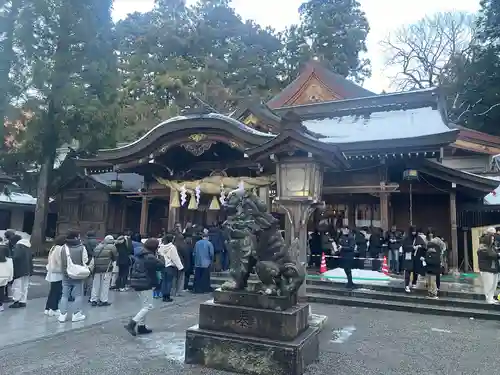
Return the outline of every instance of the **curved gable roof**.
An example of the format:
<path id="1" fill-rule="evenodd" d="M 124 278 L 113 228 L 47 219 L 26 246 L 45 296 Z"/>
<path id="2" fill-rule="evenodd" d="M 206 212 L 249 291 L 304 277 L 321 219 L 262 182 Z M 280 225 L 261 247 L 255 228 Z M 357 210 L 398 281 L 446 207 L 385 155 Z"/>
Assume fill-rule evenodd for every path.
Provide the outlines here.
<path id="1" fill-rule="evenodd" d="M 177 132 L 209 130 L 213 132 L 222 132 L 231 136 L 240 141 L 248 147 L 261 144 L 276 136 L 270 133 L 264 133 L 247 126 L 239 121 L 231 117 L 216 113 L 210 113 L 206 114 L 197 114 L 178 116 L 174 117 L 162 122 L 150 130 L 144 135 L 134 142 L 119 147 L 108 149 L 100 149 L 95 157 L 87 160 L 96 161 L 113 161 L 118 159 L 130 157 L 141 152 L 154 145 L 162 138 Z M 81 164 L 86 159 L 80 159 Z"/>

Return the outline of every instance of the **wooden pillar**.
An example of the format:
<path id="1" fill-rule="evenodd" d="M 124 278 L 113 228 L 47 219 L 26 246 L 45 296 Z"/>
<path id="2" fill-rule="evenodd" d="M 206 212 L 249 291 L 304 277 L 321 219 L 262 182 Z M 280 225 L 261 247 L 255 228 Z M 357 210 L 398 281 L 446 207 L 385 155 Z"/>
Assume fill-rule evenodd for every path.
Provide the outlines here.
<path id="1" fill-rule="evenodd" d="M 121 217 L 120 232 L 122 233 L 125 231 L 127 223 L 127 208 L 128 208 L 127 204 L 123 204 L 122 208 Z"/>
<path id="2" fill-rule="evenodd" d="M 450 268 L 453 270 L 458 270 L 459 265 L 458 252 L 458 241 L 457 222 L 456 199 L 456 194 L 455 190 L 451 190 L 449 195 L 450 203 L 450 212 L 451 234 L 451 249 Z"/>
<path id="3" fill-rule="evenodd" d="M 387 232 L 389 229 L 389 193 L 385 191 L 385 182 L 381 182 L 380 185 L 381 189 L 380 196 L 380 207 L 381 227 L 383 231 L 383 232 Z"/>
<path id="4" fill-rule="evenodd" d="M 147 235 L 148 233 L 148 227 L 149 207 L 148 199 L 145 195 L 142 198 L 141 210 L 140 225 L 140 234 L 143 235 Z"/>

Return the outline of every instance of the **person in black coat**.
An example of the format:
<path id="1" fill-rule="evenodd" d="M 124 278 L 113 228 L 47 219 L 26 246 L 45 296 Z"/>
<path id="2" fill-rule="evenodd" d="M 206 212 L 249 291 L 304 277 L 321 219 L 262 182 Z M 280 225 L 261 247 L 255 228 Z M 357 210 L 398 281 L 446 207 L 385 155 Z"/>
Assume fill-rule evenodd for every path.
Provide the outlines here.
<path id="1" fill-rule="evenodd" d="M 321 264 L 322 242 L 321 235 L 318 230 L 315 230 L 311 235 L 309 243 L 310 251 L 309 266 L 314 266 L 318 268 L 319 268 Z"/>
<path id="2" fill-rule="evenodd" d="M 415 251 L 414 258 L 412 284 L 412 288 L 415 288 L 418 280 L 418 276 L 425 276 L 426 269 L 423 263 L 425 256 L 426 252 L 427 244 L 426 238 L 421 229 L 417 229 L 417 235 L 415 245 Z"/>
<path id="3" fill-rule="evenodd" d="M 355 257 L 360 258 L 356 260 L 354 269 L 355 268 L 364 269 L 364 261 L 366 257 L 368 246 L 366 235 L 366 231 L 365 229 L 361 230 L 357 229 L 354 232 L 355 241 L 356 245 Z"/>
<path id="4" fill-rule="evenodd" d="M 369 240 L 369 254 L 372 259 L 372 271 L 380 271 L 381 263 L 379 257 L 382 252 L 384 240 L 383 235 L 381 228 L 372 228 L 372 233 Z"/>
<path id="5" fill-rule="evenodd" d="M 402 267 L 404 271 L 405 288 L 405 292 L 410 293 L 410 275 L 414 270 L 415 258 L 417 250 L 417 240 L 418 234 L 416 228 L 413 226 L 411 226 L 403 239 L 402 244 L 402 257 L 403 261 Z"/>
<path id="6" fill-rule="evenodd" d="M 165 268 L 165 264 L 164 260 L 157 257 L 157 253 L 159 245 L 159 240 L 151 238 L 145 242 L 143 247 L 137 255 L 132 270 L 130 280 L 131 287 L 140 294 L 142 302 L 141 309 L 129 322 L 125 327 L 128 332 L 133 336 L 140 334 L 148 334 L 152 332 L 145 324 L 146 315 L 153 309 L 153 299 L 152 290 L 160 285 L 157 276 L 157 271 L 161 271 Z"/>
<path id="7" fill-rule="evenodd" d="M 116 260 L 118 268 L 118 276 L 116 284 L 116 288 L 122 291 L 125 291 L 129 273 L 129 269 L 131 262 L 131 255 L 130 248 L 128 244 L 125 236 L 119 236 L 116 241 L 115 244 L 118 254 L 118 259 Z"/>
<path id="8" fill-rule="evenodd" d="M 350 288 L 354 287 L 352 276 L 352 269 L 354 265 L 354 256 L 356 244 L 354 235 L 351 232 L 349 228 L 346 226 L 341 229 L 341 235 L 338 240 L 341 260 L 341 264 L 343 268 L 347 278 L 347 282 L 346 287 Z"/>
<path id="9" fill-rule="evenodd" d="M 21 308 L 26 307 L 29 284 L 30 279 L 33 269 L 33 263 L 31 247 L 29 240 L 25 239 L 21 239 L 20 235 L 16 235 L 11 239 L 14 244 L 12 254 L 12 258 L 14 269 L 14 278 L 12 286 L 13 298 L 14 302 L 8 307 L 13 308 Z"/>
<path id="10" fill-rule="evenodd" d="M 395 273 L 399 273 L 400 264 L 399 263 L 399 250 L 401 246 L 402 236 L 400 232 L 399 232 L 394 224 L 389 231 L 386 236 L 386 242 L 388 247 L 388 251 L 389 265 L 391 272 Z"/>

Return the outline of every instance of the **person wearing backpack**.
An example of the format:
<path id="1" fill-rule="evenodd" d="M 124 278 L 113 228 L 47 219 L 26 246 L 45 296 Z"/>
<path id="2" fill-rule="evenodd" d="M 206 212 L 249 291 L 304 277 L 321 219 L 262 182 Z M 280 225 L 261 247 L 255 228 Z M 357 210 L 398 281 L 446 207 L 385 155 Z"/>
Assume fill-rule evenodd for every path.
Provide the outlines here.
<path id="1" fill-rule="evenodd" d="M 163 259 L 156 256 L 160 242 L 156 239 L 151 238 L 145 241 L 143 248 L 137 255 L 131 271 L 130 280 L 130 286 L 137 291 L 142 302 L 141 309 L 137 313 L 124 328 L 133 336 L 140 334 L 148 334 L 153 331 L 145 326 L 145 321 L 146 316 L 153 308 L 153 298 L 152 289 L 159 286 L 159 281 L 157 278 L 157 271 L 162 271 L 165 267 L 165 263 Z"/>
<path id="2" fill-rule="evenodd" d="M 436 282 L 436 277 L 441 271 L 441 249 L 439 244 L 434 240 L 432 240 L 427 243 L 427 249 L 423 263 L 425 265 L 427 278 L 428 292 L 428 298 L 437 299 L 438 297 L 438 292 Z"/>
<path id="3" fill-rule="evenodd" d="M 74 297 L 73 307 L 72 322 L 83 321 L 87 317 L 82 313 L 83 301 L 83 292 L 85 279 L 90 275 L 90 271 L 86 265 L 88 264 L 88 256 L 87 251 L 81 242 L 78 230 L 69 230 L 66 236 L 66 240 L 65 244 L 61 250 L 61 267 L 63 271 L 62 290 L 62 296 L 59 306 L 60 310 L 60 314 L 58 318 L 59 322 L 64 323 L 67 319 L 70 295 Z"/>
<path id="4" fill-rule="evenodd" d="M 95 248 L 93 253 L 94 265 L 93 273 L 94 275 L 90 301 L 92 306 L 108 306 L 111 304 L 108 302 L 109 292 L 112 274 L 112 265 L 114 261 L 117 261 L 118 257 L 118 253 L 115 244 L 115 238 L 111 235 L 107 235 L 101 243 Z"/>

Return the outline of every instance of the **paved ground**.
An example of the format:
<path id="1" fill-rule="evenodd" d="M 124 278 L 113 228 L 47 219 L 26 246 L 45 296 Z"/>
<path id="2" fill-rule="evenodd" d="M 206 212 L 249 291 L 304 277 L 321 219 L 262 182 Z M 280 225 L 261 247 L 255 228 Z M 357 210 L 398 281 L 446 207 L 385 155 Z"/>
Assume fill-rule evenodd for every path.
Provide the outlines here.
<path id="1" fill-rule="evenodd" d="M 183 365 L 185 329 L 197 322 L 198 304 L 209 296 L 188 296 L 177 298 L 176 304 L 162 305 L 149 316 L 149 324 L 156 331 L 148 337 L 132 338 L 123 328 L 123 324 L 136 308 L 137 301 L 134 293 L 120 293 L 113 296 L 115 302 L 111 307 L 90 309 L 88 321 L 61 325 L 52 318 L 45 318 L 37 308 L 43 301 L 33 300 L 29 308 L 21 312 L 6 311 L 0 315 L 0 320 L 4 329 L 0 330 L 0 374 L 24 374 L 79 375 L 90 374 L 113 375 L 167 374 L 220 375 L 225 373 Z M 368 309 L 319 305 L 312 305 L 313 312 L 330 316 L 329 321 L 321 336 L 321 354 L 318 363 L 311 365 L 306 375 L 342 374 L 347 375 L 410 375 L 457 374 L 492 375 L 500 365 L 498 337 L 499 323 L 495 322 L 432 316 Z"/>

